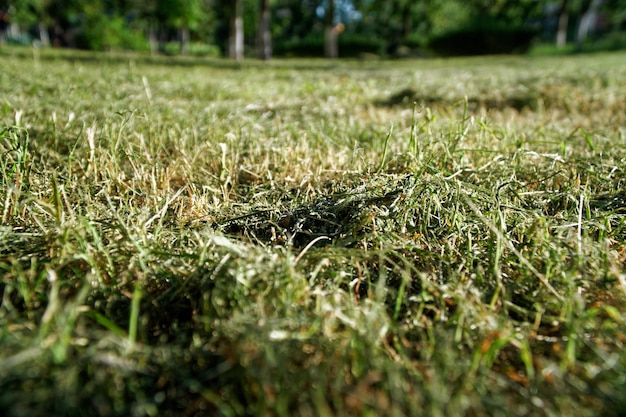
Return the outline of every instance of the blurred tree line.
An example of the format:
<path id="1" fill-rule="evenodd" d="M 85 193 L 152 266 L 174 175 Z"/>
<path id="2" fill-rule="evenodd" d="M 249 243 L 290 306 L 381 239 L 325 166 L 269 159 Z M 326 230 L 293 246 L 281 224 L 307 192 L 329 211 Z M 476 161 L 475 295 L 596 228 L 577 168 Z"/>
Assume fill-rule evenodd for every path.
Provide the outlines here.
<path id="1" fill-rule="evenodd" d="M 600 36 L 622 36 L 626 21 L 626 0 L 291 0 L 0 0 L 0 42 L 36 42 L 44 46 L 50 45 L 99 50 L 123 49 L 148 50 L 153 53 L 223 55 L 239 60 L 252 55 L 268 60 L 274 55 L 312 56 L 323 55 L 330 57 L 372 54 L 390 56 L 408 56 L 428 53 L 454 55 L 523 52 L 537 39 L 560 46 L 571 44 L 581 47 L 588 39 Z"/>

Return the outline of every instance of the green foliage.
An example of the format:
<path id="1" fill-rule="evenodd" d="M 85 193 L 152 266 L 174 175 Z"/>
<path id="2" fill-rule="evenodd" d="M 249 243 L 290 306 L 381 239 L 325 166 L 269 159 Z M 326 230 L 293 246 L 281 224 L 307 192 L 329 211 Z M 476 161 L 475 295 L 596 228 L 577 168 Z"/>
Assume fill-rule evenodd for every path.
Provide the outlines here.
<path id="1" fill-rule="evenodd" d="M 204 10 L 203 10 L 201 0 L 166 0 L 158 2 L 159 11 L 157 13 L 166 16 L 168 21 L 176 27 L 179 28 L 183 26 L 195 30 L 202 20 Z"/>
<path id="2" fill-rule="evenodd" d="M 196 42 L 192 42 L 189 46 L 189 54 L 193 56 L 204 57 L 218 57 L 222 54 L 218 46 L 204 43 Z"/>
<path id="3" fill-rule="evenodd" d="M 437 34 L 448 31 L 454 30 L 460 27 L 464 27 L 470 23 L 473 17 L 473 10 L 470 2 L 459 0 L 445 1 L 433 11 L 431 17 L 432 33 Z"/>
<path id="4" fill-rule="evenodd" d="M 118 16 L 110 16 L 98 13 L 87 16 L 82 29 L 76 40 L 77 46 L 81 48 L 97 51 L 102 51 L 114 49 L 124 49 L 140 51 L 145 51 L 149 49 L 144 34 L 127 26 L 124 19 Z"/>
<path id="5" fill-rule="evenodd" d="M 403 0 L 367 2 L 361 6 L 364 12 L 364 18 L 360 30 L 373 36 L 384 39 L 388 42 L 387 49 L 391 55 L 398 56 L 420 54 L 420 49 L 427 45 L 429 39 L 436 39 L 437 47 L 446 48 L 448 54 L 487 54 L 514 49 L 523 50 L 528 23 L 532 20 L 540 17 L 542 10 L 538 2 L 532 0 L 520 1 L 483 1 L 479 0 L 467 1 L 454 0 L 443 2 L 425 0 L 414 2 Z M 501 48 L 495 47 L 493 37 L 504 36 Z M 463 42 L 464 35 L 471 37 L 464 45 L 454 46 Z"/>
<path id="6" fill-rule="evenodd" d="M 605 35 L 596 39 L 592 39 L 588 41 L 583 43 L 580 47 L 577 52 L 611 51 L 617 51 L 626 49 L 626 33 L 622 32 L 614 32 Z"/>
<path id="7" fill-rule="evenodd" d="M 483 55 L 500 54 L 522 54 L 527 52 L 530 48 L 537 35 L 536 31 L 532 29 L 520 27 L 511 27 L 499 25 L 474 25 L 459 29 L 446 32 L 432 38 L 427 45 L 436 55 L 455 56 Z"/>
<path id="8" fill-rule="evenodd" d="M 9 2 L 12 7 L 12 11 L 11 20 L 17 23 L 28 27 L 29 26 L 36 25 L 42 18 L 45 13 L 45 7 L 48 2 L 39 0 L 24 0 L 16 2 Z"/>
<path id="9" fill-rule="evenodd" d="M 203 43 L 195 42 L 191 42 L 188 47 L 188 54 L 192 56 L 199 57 L 218 57 L 222 54 L 218 46 Z M 164 45 L 163 52 L 164 53 L 171 56 L 175 55 L 179 55 L 181 52 L 181 46 L 180 42 L 169 42 Z"/>
<path id="10" fill-rule="evenodd" d="M 336 17 L 344 20 L 346 30 L 338 39 L 344 44 L 342 56 L 352 57 L 361 54 L 373 54 L 400 57 L 420 56 L 429 39 L 435 39 L 438 48 L 445 49 L 447 54 L 485 54 L 527 50 L 527 31 L 529 27 L 540 31 L 546 27 L 544 2 L 533 0 L 450 0 L 446 1 L 422 0 L 356 0 L 338 3 Z M 28 33 L 34 34 L 47 28 L 56 44 L 95 50 L 124 49 L 147 50 L 146 34 L 150 34 L 161 43 L 153 52 L 165 50 L 165 43 L 181 40 L 217 45 L 225 52 L 228 39 L 228 15 L 232 2 L 223 0 L 151 0 L 147 1 L 23 0 L 6 2 L 11 5 L 11 20 L 20 26 L 22 35 L 9 39 L 10 43 L 29 44 L 32 40 Z M 276 52 L 296 56 L 319 56 L 318 50 L 322 19 L 317 13 L 319 7 L 325 7 L 322 1 L 310 1 L 280 0 L 271 3 L 271 30 Z M 619 35 L 624 19 L 621 0 L 603 2 L 601 9 L 610 24 L 598 46 L 588 45 L 584 50 L 600 49 L 613 50 L 620 47 Z M 245 41 L 247 50 L 255 49 L 258 19 L 258 0 L 242 0 Z M 591 2 L 568 1 L 571 31 Z M 471 40 L 458 48 L 453 45 L 467 35 Z M 358 13 L 347 16 L 345 5 L 352 5 Z M 501 36 L 504 41 L 495 43 L 494 38 Z"/>
<path id="11" fill-rule="evenodd" d="M 340 57 L 358 57 L 364 54 L 381 54 L 385 46 L 385 42 L 375 37 L 346 33 L 338 36 L 339 53 Z M 275 46 L 275 55 L 280 55 L 298 57 L 324 57 L 324 39 L 322 34 L 317 34 L 308 36 L 303 39 L 298 39 L 280 43 Z"/>

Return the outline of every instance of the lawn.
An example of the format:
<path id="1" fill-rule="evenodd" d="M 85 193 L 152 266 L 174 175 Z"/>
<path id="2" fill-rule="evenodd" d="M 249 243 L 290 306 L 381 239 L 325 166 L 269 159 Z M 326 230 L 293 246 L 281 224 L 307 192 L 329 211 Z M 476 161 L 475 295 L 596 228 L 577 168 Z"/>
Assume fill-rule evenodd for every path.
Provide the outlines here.
<path id="1" fill-rule="evenodd" d="M 626 53 L 558 57 L 490 57 L 440 60 L 364 61 L 282 60 L 236 64 L 228 61 L 3 48 L 0 55 L 0 412 L 4 416 L 526 416 L 618 416 L 626 413 Z"/>

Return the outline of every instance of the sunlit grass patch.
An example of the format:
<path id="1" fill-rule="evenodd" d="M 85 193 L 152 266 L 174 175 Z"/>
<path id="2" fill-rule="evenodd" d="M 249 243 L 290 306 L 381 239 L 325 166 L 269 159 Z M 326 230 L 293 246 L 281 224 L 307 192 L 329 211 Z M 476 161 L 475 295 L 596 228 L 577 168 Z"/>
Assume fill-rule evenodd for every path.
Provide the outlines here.
<path id="1" fill-rule="evenodd" d="M 492 58 L 438 61 L 368 62 L 282 61 L 231 66 L 214 60 L 172 61 L 43 52 L 37 63 L 30 56 L 4 49 L 0 84 L 7 93 L 0 99 L 0 214 L 0 321 L 0 409 L 7 415 L 377 415 L 619 415 L 624 412 L 625 334 L 625 124 L 623 55 L 561 58 Z M 378 105 L 408 88 L 407 100 Z"/>

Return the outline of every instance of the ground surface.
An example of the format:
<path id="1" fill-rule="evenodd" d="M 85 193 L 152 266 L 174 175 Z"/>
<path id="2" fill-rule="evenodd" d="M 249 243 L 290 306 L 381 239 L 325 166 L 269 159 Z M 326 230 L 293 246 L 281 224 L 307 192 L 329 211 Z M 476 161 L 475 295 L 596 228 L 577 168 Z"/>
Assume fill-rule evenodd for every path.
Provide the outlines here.
<path id="1" fill-rule="evenodd" d="M 546 58 L 519 57 L 388 62 L 277 61 L 268 64 L 157 58 L 0 48 L 0 412 L 6 416 L 385 415 L 471 416 L 504 415 L 625 415 L 626 409 L 626 54 Z"/>

